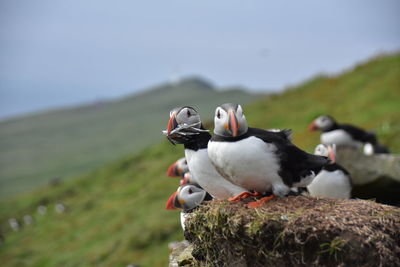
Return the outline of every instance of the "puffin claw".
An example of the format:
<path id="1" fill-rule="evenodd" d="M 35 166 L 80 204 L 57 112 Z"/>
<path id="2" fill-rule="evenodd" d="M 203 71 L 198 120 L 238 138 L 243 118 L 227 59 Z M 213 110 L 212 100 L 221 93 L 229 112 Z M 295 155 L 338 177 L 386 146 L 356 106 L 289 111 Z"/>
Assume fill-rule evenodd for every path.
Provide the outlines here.
<path id="1" fill-rule="evenodd" d="M 257 208 L 263 206 L 263 204 L 267 202 L 276 197 L 275 195 L 272 195 L 265 197 L 253 202 L 248 203 L 247 206 L 250 208 Z"/>
<path id="2" fill-rule="evenodd" d="M 233 202 L 241 201 L 242 200 L 248 197 L 253 196 L 251 197 L 256 197 L 261 195 L 261 193 L 257 192 L 253 193 L 249 192 L 244 191 L 246 192 L 243 192 L 236 196 L 228 199 L 228 201 Z"/>

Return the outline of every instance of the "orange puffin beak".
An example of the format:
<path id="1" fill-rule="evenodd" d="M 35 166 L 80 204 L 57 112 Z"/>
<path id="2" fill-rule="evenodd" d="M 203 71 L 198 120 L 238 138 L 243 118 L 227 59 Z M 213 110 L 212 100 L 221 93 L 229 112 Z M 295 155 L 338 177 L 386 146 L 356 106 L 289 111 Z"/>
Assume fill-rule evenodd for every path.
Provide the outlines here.
<path id="1" fill-rule="evenodd" d="M 336 161 L 336 156 L 334 150 L 331 146 L 329 146 L 327 147 L 328 151 L 328 156 L 332 162 L 333 163 L 337 162 Z"/>
<path id="2" fill-rule="evenodd" d="M 180 185 L 182 185 L 187 184 L 189 179 L 186 177 L 182 178 L 180 181 Z"/>
<path id="3" fill-rule="evenodd" d="M 175 162 L 169 166 L 167 170 L 167 176 L 172 177 L 178 177 L 178 176 L 175 170 L 176 170 L 177 163 Z"/>
<path id="4" fill-rule="evenodd" d="M 316 131 L 318 128 L 315 123 L 315 121 L 311 122 L 308 126 L 308 130 L 311 131 Z"/>
<path id="5" fill-rule="evenodd" d="M 171 132 L 174 128 L 175 129 L 178 124 L 176 120 L 176 113 L 173 113 L 168 122 L 167 127 L 167 133 L 169 136 Z"/>
<path id="6" fill-rule="evenodd" d="M 238 134 L 239 124 L 237 120 L 236 116 L 233 110 L 229 110 L 229 116 L 228 120 L 229 128 L 231 132 L 233 137 L 236 137 Z"/>
<path id="7" fill-rule="evenodd" d="M 165 208 L 168 210 L 175 210 L 179 208 L 175 207 L 174 202 L 175 202 L 175 198 L 177 195 L 177 191 L 175 191 L 169 198 L 166 204 Z"/>
<path id="8" fill-rule="evenodd" d="M 189 183 L 191 175 L 189 174 L 191 173 L 185 173 L 184 177 L 181 179 L 180 184 L 181 185 L 183 185 Z"/>

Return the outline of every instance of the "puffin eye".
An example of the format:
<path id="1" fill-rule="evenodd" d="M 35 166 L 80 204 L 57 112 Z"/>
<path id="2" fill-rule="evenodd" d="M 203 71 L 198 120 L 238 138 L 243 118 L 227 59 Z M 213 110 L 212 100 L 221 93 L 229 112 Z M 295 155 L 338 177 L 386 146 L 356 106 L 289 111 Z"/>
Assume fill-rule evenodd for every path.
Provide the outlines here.
<path id="1" fill-rule="evenodd" d="M 190 111 L 189 110 L 188 108 L 187 111 L 187 116 L 190 117 L 191 115 Z"/>
<path id="2" fill-rule="evenodd" d="M 220 111 L 218 109 L 217 114 L 217 118 L 220 119 L 221 115 L 220 116 Z"/>
<path id="3" fill-rule="evenodd" d="M 190 187 L 188 191 L 190 195 L 191 194 L 193 193 L 193 192 L 191 188 Z"/>

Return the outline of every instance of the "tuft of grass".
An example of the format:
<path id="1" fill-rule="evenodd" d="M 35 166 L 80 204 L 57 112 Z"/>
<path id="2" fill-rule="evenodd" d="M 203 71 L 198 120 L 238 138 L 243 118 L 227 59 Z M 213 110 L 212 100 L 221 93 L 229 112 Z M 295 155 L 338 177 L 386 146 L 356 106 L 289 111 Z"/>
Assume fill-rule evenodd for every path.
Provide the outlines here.
<path id="1" fill-rule="evenodd" d="M 343 250 L 343 248 L 347 242 L 347 241 L 344 240 L 340 238 L 336 237 L 330 242 L 324 243 L 320 245 L 320 249 L 321 249 L 318 253 L 319 255 L 327 253 L 329 256 L 330 257 L 334 257 L 334 258 L 337 262 L 338 258 L 338 254 Z"/>

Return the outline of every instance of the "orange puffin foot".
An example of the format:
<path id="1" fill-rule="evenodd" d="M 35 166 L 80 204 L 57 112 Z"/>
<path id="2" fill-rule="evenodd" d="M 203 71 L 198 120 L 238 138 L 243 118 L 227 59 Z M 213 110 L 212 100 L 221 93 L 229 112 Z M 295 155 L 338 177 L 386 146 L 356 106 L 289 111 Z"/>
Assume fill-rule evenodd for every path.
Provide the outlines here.
<path id="1" fill-rule="evenodd" d="M 265 203 L 276 197 L 275 195 L 271 195 L 266 197 L 265 197 L 253 202 L 248 203 L 247 206 L 251 208 L 255 208 L 260 207 Z"/>
<path id="2" fill-rule="evenodd" d="M 238 195 L 234 197 L 228 199 L 228 201 L 234 202 L 239 201 L 251 196 L 254 197 L 260 196 L 262 194 L 258 192 L 253 193 L 249 192 L 243 192 Z"/>

